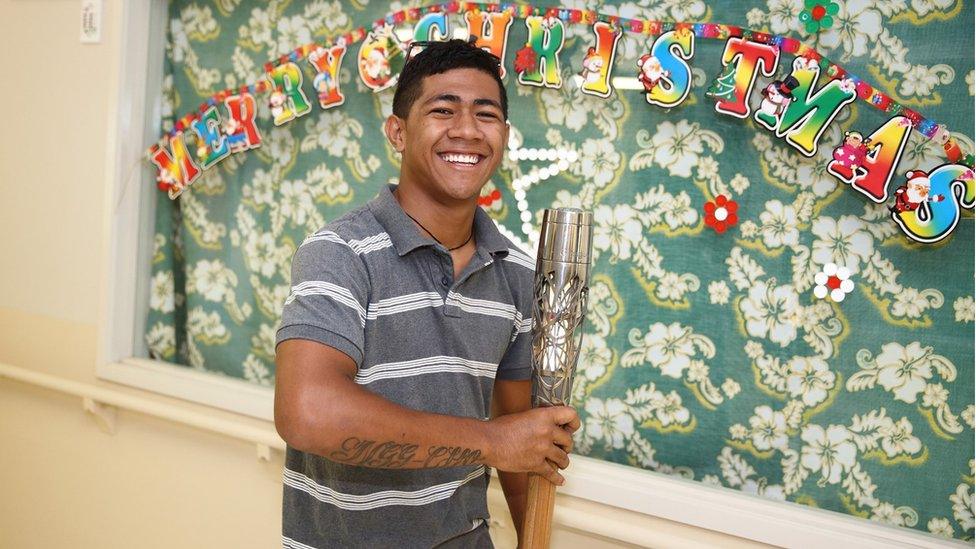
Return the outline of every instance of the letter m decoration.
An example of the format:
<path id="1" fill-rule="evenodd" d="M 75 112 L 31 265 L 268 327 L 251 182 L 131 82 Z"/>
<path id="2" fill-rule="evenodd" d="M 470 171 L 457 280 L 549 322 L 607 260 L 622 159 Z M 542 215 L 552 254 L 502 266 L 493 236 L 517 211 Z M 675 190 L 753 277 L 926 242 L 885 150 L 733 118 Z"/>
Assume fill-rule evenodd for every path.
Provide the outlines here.
<path id="1" fill-rule="evenodd" d="M 159 188 L 168 192 L 170 198 L 174 199 L 200 176 L 200 169 L 194 164 L 186 147 L 183 132 L 179 132 L 169 140 L 169 150 L 155 144 L 150 152 L 150 160 L 157 168 L 159 172 L 157 178 Z"/>

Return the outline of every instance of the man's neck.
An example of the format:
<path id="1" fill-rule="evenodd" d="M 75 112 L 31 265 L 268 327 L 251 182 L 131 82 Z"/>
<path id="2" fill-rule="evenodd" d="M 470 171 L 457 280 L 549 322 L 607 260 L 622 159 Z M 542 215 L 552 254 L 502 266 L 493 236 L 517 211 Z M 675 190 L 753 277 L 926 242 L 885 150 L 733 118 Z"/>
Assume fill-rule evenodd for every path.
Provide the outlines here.
<path id="1" fill-rule="evenodd" d="M 428 231 L 440 242 L 445 246 L 451 248 L 459 245 L 467 240 L 472 234 L 474 217 L 477 206 L 476 200 L 451 204 L 445 204 L 436 200 L 417 187 L 400 183 L 394 193 L 394 196 L 404 211 L 422 225 L 421 229 Z"/>

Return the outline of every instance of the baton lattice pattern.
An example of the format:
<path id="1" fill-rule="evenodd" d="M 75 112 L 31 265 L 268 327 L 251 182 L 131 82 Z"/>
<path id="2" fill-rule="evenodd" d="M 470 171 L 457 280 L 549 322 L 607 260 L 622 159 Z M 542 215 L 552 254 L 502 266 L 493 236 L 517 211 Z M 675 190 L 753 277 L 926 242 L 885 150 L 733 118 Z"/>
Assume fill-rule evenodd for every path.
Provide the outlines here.
<path id="1" fill-rule="evenodd" d="M 587 288 L 583 279 L 576 273 L 560 285 L 556 272 L 551 270 L 545 273 L 537 273 L 535 281 L 535 296 L 533 307 L 534 326 L 532 347 L 533 381 L 533 406 L 568 405 L 572 392 L 572 383 L 579 354 L 582 336 L 581 328 L 586 308 Z"/>

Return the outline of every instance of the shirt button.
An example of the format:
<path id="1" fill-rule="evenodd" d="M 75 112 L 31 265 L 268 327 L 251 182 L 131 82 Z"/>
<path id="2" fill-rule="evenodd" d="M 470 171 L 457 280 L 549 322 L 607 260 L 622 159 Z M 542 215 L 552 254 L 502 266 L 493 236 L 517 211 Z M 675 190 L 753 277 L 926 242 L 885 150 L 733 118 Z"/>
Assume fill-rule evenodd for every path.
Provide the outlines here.
<path id="1" fill-rule="evenodd" d="M 441 281 L 442 285 L 447 286 L 450 284 L 450 280 L 446 275 L 442 277 Z"/>

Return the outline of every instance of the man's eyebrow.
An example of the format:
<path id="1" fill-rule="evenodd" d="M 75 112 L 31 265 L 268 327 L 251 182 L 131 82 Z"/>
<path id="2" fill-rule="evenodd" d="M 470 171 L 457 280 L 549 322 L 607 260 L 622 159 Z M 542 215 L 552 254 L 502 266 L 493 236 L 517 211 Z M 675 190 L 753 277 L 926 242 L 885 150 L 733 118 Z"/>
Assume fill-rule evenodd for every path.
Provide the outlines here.
<path id="1" fill-rule="evenodd" d="M 446 93 L 433 96 L 423 103 L 427 104 L 439 101 L 444 101 L 452 103 L 462 103 L 462 99 L 456 95 Z M 477 98 L 472 102 L 476 105 L 486 105 L 495 107 L 501 110 L 502 108 L 500 103 L 494 99 L 486 98 Z"/>
<path id="2" fill-rule="evenodd" d="M 497 101 L 487 98 L 479 98 L 474 101 L 474 105 L 486 105 L 493 106 L 501 110 L 502 110 L 501 104 Z"/>

